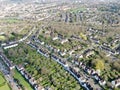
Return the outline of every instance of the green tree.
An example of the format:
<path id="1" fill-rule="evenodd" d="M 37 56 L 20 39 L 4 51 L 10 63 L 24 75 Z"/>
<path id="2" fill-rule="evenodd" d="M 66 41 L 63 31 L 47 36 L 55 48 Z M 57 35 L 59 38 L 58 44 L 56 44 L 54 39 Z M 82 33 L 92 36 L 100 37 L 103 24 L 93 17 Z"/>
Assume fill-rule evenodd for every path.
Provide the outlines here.
<path id="1" fill-rule="evenodd" d="M 111 37 L 107 38 L 107 41 L 110 43 L 113 39 L 114 38 Z"/>
<path id="2" fill-rule="evenodd" d="M 97 60 L 95 63 L 95 69 L 98 70 L 103 70 L 105 67 L 104 62 L 101 60 Z"/>

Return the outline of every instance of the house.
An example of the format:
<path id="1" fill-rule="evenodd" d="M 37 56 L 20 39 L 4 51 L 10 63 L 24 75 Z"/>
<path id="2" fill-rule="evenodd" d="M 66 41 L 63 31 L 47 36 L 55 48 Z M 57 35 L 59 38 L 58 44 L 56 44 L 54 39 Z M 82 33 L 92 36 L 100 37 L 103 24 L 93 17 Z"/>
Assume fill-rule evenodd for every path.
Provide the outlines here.
<path id="1" fill-rule="evenodd" d="M 90 89 L 88 90 L 93 90 L 93 87 L 89 84 L 91 83 L 86 82 L 87 89 L 88 88 Z M 97 89 L 96 88 L 96 90 L 97 90 Z"/>
<path id="2" fill-rule="evenodd" d="M 66 54 L 66 52 L 60 52 L 61 57 L 62 56 L 65 56 Z"/>
<path id="3" fill-rule="evenodd" d="M 61 39 L 65 38 L 64 37 L 62 34 L 58 34 L 58 38 Z"/>
<path id="4" fill-rule="evenodd" d="M 73 69 L 77 72 L 79 72 L 79 68 L 77 67 L 73 67 Z"/>
<path id="5" fill-rule="evenodd" d="M 35 90 L 45 90 L 43 87 L 36 84 L 34 86 Z"/>
<path id="6" fill-rule="evenodd" d="M 95 73 L 92 75 L 95 80 L 99 81 L 99 77 L 97 73 Z"/>
<path id="7" fill-rule="evenodd" d="M 50 30 L 46 30 L 45 33 L 46 35 L 50 35 L 51 33 L 51 31 Z"/>
<path id="8" fill-rule="evenodd" d="M 117 87 L 120 86 L 120 78 L 118 78 L 118 79 L 111 82 L 113 86 L 113 87 Z"/>
<path id="9" fill-rule="evenodd" d="M 25 68 L 21 65 L 19 65 L 15 67 L 19 70 L 18 71 L 24 70 L 23 69 Z"/>
<path id="10" fill-rule="evenodd" d="M 15 69 L 15 67 L 8 58 L 7 59 L 5 55 L 0 55 L 0 56 L 4 62 L 9 68 L 11 71 L 14 67 Z"/>
<path id="11" fill-rule="evenodd" d="M 52 47 L 52 49 L 50 49 L 54 52 L 56 52 L 61 51 L 56 48 L 56 47 Z"/>
<path id="12" fill-rule="evenodd" d="M 68 67 L 69 66 L 67 62 L 66 61 L 65 67 Z"/>
<path id="13" fill-rule="evenodd" d="M 41 41 L 41 45 L 44 45 L 46 43 L 42 42 Z"/>
<path id="14" fill-rule="evenodd" d="M 103 86 L 106 84 L 106 81 L 102 80 L 101 81 L 100 79 L 99 84 Z"/>
<path id="15" fill-rule="evenodd" d="M 58 34 L 57 33 L 51 32 L 51 36 L 53 41 L 59 39 Z"/>
<path id="16" fill-rule="evenodd" d="M 63 39 L 62 41 L 61 39 L 61 44 L 65 44 L 63 43 L 68 42 L 68 39 Z"/>
<path id="17" fill-rule="evenodd" d="M 81 49 L 81 46 L 79 44 L 78 46 L 72 47 L 71 52 L 77 51 L 77 50 Z"/>
<path id="18" fill-rule="evenodd" d="M 87 49 L 89 50 L 84 51 L 83 56 L 88 57 L 95 54 L 94 50 L 90 49 Z"/>
<path id="19" fill-rule="evenodd" d="M 4 32 L 0 32 L 0 35 L 4 35 L 5 33 Z"/>
<path id="20" fill-rule="evenodd" d="M 91 41 L 96 44 L 99 44 L 101 42 L 99 40 L 95 38 L 91 38 Z"/>
<path id="21" fill-rule="evenodd" d="M 12 43 L 14 44 L 9 44 L 2 47 L 5 49 L 7 49 L 18 46 L 18 43 Z"/>
<path id="22" fill-rule="evenodd" d="M 24 71 L 23 70 L 19 72 L 22 73 L 20 74 L 24 75 Z"/>
<path id="23" fill-rule="evenodd" d="M 91 75 L 94 75 L 96 73 L 94 69 L 91 69 Z"/>
<path id="24" fill-rule="evenodd" d="M 83 58 L 83 57 L 82 53 L 81 55 L 78 55 L 78 58 Z"/>
<path id="25" fill-rule="evenodd" d="M 120 53 L 120 45 L 116 48 L 116 51 L 119 55 Z"/>
<path id="26" fill-rule="evenodd" d="M 96 72 L 99 76 L 101 72 L 98 68 L 98 70 L 96 70 Z"/>
<path id="27" fill-rule="evenodd" d="M 81 77 L 79 78 L 81 82 L 86 82 L 86 79 L 83 77 Z"/>
<path id="28" fill-rule="evenodd" d="M 29 81 L 29 82 L 33 87 L 35 83 L 36 85 L 34 78 L 31 78 Z"/>
<path id="29" fill-rule="evenodd" d="M 78 60 L 74 60 L 74 64 L 79 66 L 79 61 Z"/>
<path id="30" fill-rule="evenodd" d="M 87 73 L 90 74 L 91 74 L 92 70 L 91 69 L 87 69 Z"/>
<path id="31" fill-rule="evenodd" d="M 26 72 L 23 66 L 22 68 L 22 65 L 18 65 L 20 66 L 16 66 L 17 70 L 21 71 L 20 72 L 31 85 L 33 86 L 35 90 L 43 90 L 45 89 L 41 86 L 37 85 L 37 81 L 32 77 L 30 76 L 32 75 L 28 75 L 30 74 Z"/>
<path id="32" fill-rule="evenodd" d="M 2 43 L 1 46 L 5 46 L 6 44 L 7 43 Z"/>
<path id="33" fill-rule="evenodd" d="M 74 39 L 81 40 L 81 38 L 75 35 L 72 35 L 71 38 Z"/>
<path id="34" fill-rule="evenodd" d="M 11 68 L 10 66 L 10 70 L 14 69 L 15 67 L 16 66 L 12 66 Z"/>
<path id="35" fill-rule="evenodd" d="M 68 54 L 72 55 L 73 51 L 74 52 L 76 51 L 72 50 L 68 52 L 70 53 Z"/>
<path id="36" fill-rule="evenodd" d="M 65 49 L 59 52 L 61 56 L 67 55 L 66 54 L 67 50 Z"/>
<path id="37" fill-rule="evenodd" d="M 56 36 L 51 39 L 54 41 L 56 40 L 59 39 L 58 36 Z"/>

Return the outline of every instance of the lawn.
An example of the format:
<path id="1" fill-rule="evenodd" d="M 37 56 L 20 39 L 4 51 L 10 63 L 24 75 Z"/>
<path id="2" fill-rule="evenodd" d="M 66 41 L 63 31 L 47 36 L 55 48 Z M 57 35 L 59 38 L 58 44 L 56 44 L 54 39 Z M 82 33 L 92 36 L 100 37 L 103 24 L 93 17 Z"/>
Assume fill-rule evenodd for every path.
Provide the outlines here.
<path id="1" fill-rule="evenodd" d="M 14 69 L 14 79 L 15 77 L 18 81 L 19 79 L 19 83 L 22 84 L 25 89 L 26 90 L 33 90 L 29 83 L 25 80 L 25 78 L 16 70 L 18 69 Z"/>
<path id="2" fill-rule="evenodd" d="M 85 11 L 87 9 L 84 7 L 79 7 L 75 9 L 70 9 L 69 11 L 73 13 L 76 13 L 81 11 Z"/>
<path id="3" fill-rule="evenodd" d="M 0 87 L 0 90 L 11 90 L 8 85 L 7 82 L 5 85 Z"/>
<path id="4" fill-rule="evenodd" d="M 0 73 L 0 84 L 4 83 L 5 81 L 5 80 Z"/>
<path id="5" fill-rule="evenodd" d="M 8 18 L 6 19 L 1 19 L 0 22 L 11 23 L 9 24 L 14 23 L 18 23 L 20 20 L 12 18 Z"/>
<path id="6" fill-rule="evenodd" d="M 0 90 L 11 90 L 6 81 L 2 75 L 1 71 L 0 73 Z"/>
<path id="7" fill-rule="evenodd" d="M 6 39 L 5 36 L 0 35 L 0 40 L 4 41 Z"/>

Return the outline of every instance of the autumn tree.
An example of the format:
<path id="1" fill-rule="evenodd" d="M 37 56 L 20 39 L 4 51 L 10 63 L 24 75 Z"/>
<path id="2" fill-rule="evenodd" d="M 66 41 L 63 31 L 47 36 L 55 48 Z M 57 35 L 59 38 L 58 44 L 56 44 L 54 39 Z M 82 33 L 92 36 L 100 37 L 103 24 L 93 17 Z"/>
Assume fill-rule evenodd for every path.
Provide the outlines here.
<path id="1" fill-rule="evenodd" d="M 103 70 L 105 66 L 104 67 L 104 62 L 101 60 L 97 60 L 95 66 L 96 70 Z"/>
<path id="2" fill-rule="evenodd" d="M 96 60 L 94 61 L 93 59 L 92 63 L 95 69 L 98 70 L 103 70 L 105 68 L 104 61 L 102 60 Z"/>

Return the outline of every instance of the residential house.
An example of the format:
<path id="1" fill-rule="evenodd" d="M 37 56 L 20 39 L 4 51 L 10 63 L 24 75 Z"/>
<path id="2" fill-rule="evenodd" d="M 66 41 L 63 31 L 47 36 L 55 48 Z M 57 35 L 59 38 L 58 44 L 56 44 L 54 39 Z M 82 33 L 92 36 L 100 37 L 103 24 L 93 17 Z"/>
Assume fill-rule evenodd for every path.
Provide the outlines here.
<path id="1" fill-rule="evenodd" d="M 118 78 L 118 79 L 111 82 L 113 86 L 113 87 L 117 87 L 120 86 L 120 78 Z"/>
<path id="2" fill-rule="evenodd" d="M 65 37 L 61 34 L 58 34 L 58 38 L 61 40 Z"/>
<path id="3" fill-rule="evenodd" d="M 12 44 L 8 44 L 2 47 L 5 49 L 7 49 L 18 46 L 18 43 L 14 43 Z"/>
<path id="4" fill-rule="evenodd" d="M 119 55 L 120 53 L 120 45 L 116 48 L 116 51 Z"/>
<path id="5" fill-rule="evenodd" d="M 100 79 L 99 84 L 103 86 L 106 84 L 106 81 L 102 80 L 101 81 Z"/>
<path id="6" fill-rule="evenodd" d="M 59 39 L 58 36 L 56 36 L 51 39 L 54 41 L 56 40 Z"/>
<path id="7" fill-rule="evenodd" d="M 83 56 L 88 57 L 95 54 L 94 50 L 90 49 L 87 49 L 89 50 L 84 51 Z"/>
<path id="8" fill-rule="evenodd" d="M 51 31 L 50 30 L 46 30 L 45 33 L 45 35 L 50 35 L 51 33 Z"/>
<path id="9" fill-rule="evenodd" d="M 61 44 L 63 44 L 69 41 L 67 40 L 69 39 L 62 39 L 61 42 Z"/>
<path id="10" fill-rule="evenodd" d="M 73 51 L 74 52 L 76 51 L 72 50 L 68 52 L 70 53 L 68 54 L 72 55 Z"/>
<path id="11" fill-rule="evenodd" d="M 58 34 L 53 32 L 52 31 L 51 36 L 53 41 L 54 41 L 58 39 L 59 39 Z"/>
<path id="12" fill-rule="evenodd" d="M 9 68 L 11 70 L 15 67 L 11 62 L 5 55 L 1 54 L 0 56 L 4 62 Z"/>
<path id="13" fill-rule="evenodd" d="M 61 56 L 65 56 L 67 51 L 65 48 L 64 50 L 59 52 Z"/>

